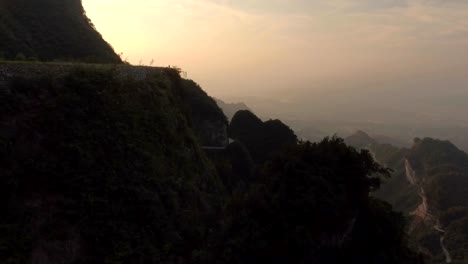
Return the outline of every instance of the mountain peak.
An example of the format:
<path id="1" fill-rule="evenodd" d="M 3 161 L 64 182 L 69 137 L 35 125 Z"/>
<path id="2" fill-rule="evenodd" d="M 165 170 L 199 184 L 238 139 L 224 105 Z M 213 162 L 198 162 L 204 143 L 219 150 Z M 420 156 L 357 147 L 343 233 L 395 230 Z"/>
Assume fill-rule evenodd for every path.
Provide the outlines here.
<path id="1" fill-rule="evenodd" d="M 375 139 L 365 132 L 361 130 L 359 130 L 354 133 L 346 138 L 345 137 L 345 142 L 349 145 L 353 146 L 357 148 L 362 148 L 367 147 L 373 144 L 377 143 Z"/>
<path id="2" fill-rule="evenodd" d="M 121 60 L 111 47 L 95 29 L 93 25 L 86 15 L 81 0 L 2 0 L 0 4 L 0 40 L 0 58 L 9 60 L 72 61 L 103 63 L 121 63 Z"/>

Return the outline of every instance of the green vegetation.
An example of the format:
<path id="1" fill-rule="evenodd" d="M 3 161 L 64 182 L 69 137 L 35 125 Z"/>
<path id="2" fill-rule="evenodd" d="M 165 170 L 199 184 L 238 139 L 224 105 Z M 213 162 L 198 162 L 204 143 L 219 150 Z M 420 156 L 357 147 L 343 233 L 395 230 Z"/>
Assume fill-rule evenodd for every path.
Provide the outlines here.
<path id="1" fill-rule="evenodd" d="M 297 144 L 297 137 L 291 129 L 279 120 L 271 120 L 264 122 L 257 117 L 251 112 L 247 110 L 240 110 L 233 117 L 230 124 L 228 133 L 230 138 L 238 140 L 244 144 L 247 148 L 256 162 L 261 163 L 271 157 L 271 154 L 281 150 L 284 146 Z"/>
<path id="2" fill-rule="evenodd" d="M 388 171 L 374 162 L 370 154 L 366 151 L 359 152 L 343 143 L 343 139 L 327 138 L 319 143 L 301 143 L 287 147 L 279 154 L 259 168 L 256 175 L 248 180 L 249 184 L 246 191 L 234 191 L 225 218 L 227 223 L 216 259 L 218 263 L 367 263 L 420 263 L 419 258 L 408 249 L 404 233 L 405 221 L 401 214 L 393 212 L 390 205 L 369 197 L 369 191 L 377 187 L 380 181 L 372 175 L 381 174 L 387 177 Z"/>
<path id="3" fill-rule="evenodd" d="M 241 111 L 235 114 L 229 127 L 225 116 L 213 100 L 193 81 L 180 79 L 180 68 L 156 70 L 144 80 L 137 80 L 128 75 L 119 76 L 116 66 L 78 66 L 57 76 L 46 73 L 42 76 L 14 78 L 0 85 L 0 263 L 60 263 L 69 264 L 92 263 L 160 263 L 169 264 L 224 263 L 229 264 L 270 263 L 335 263 L 350 262 L 377 263 L 421 263 L 418 257 L 407 248 L 404 218 L 386 203 L 370 197 L 369 192 L 377 190 L 382 176 L 388 177 L 389 171 L 375 162 L 369 152 L 348 147 L 340 138 L 327 138 L 320 143 L 300 142 L 290 128 L 278 120 L 262 121 L 249 111 Z M 122 63 L 120 59 L 94 28 L 86 16 L 79 0 L 0 0 L 0 59 L 30 61 L 59 61 L 107 63 Z M 201 145 L 225 146 L 228 134 L 237 141 L 212 153 L 202 151 Z M 465 209 L 447 211 L 444 219 L 465 219 Z M 452 226 L 456 230 L 464 229 L 464 223 Z"/>
<path id="4" fill-rule="evenodd" d="M 87 17 L 81 4 L 81 0 L 70 0 L 66 1 L 60 0 L 1 0 L 0 5 L 0 58 L 9 60 L 32 61 L 50 61 L 54 60 L 107 63 L 121 63 L 121 59 L 115 53 L 110 45 L 103 40 L 101 35 L 95 30 L 93 25 Z"/>
<path id="5" fill-rule="evenodd" d="M 392 211 L 390 205 L 369 197 L 369 192 L 378 187 L 380 181 L 376 175 L 388 176 L 388 170 L 374 162 L 369 152 L 356 150 L 337 138 L 326 139 L 320 143 L 298 142 L 290 129 L 279 121 L 262 122 L 251 113 L 244 113 L 253 125 L 242 131 L 242 138 L 249 140 L 266 131 L 270 134 L 255 152 L 263 161 L 250 159 L 249 144 L 238 142 L 228 146 L 223 153 L 214 155 L 210 162 L 201 150 L 191 127 L 193 113 L 188 111 L 185 83 L 174 70 L 156 72 L 145 81 L 117 77 L 112 67 L 105 68 L 79 68 L 61 77 L 44 76 L 37 79 L 15 79 L 0 88 L 0 209 L 3 213 L 0 223 L 0 263 L 30 263 L 45 259 L 53 263 L 290 263 L 334 263 L 359 260 L 368 263 L 421 263 L 408 248 L 404 232 L 405 222 L 401 215 Z M 201 95 L 197 100 L 212 102 Z M 217 112 L 217 108 L 206 112 Z"/>
<path id="6" fill-rule="evenodd" d="M 407 216 L 410 212 L 414 211 L 421 202 L 421 198 L 419 197 L 417 187 L 413 185 L 411 185 L 407 178 L 405 164 L 406 157 L 409 153 L 409 150 L 404 148 L 398 148 L 388 144 L 374 144 L 369 147 L 369 150 L 373 153 L 376 160 L 393 170 L 392 177 L 384 180 L 381 188 L 373 194 L 377 198 L 387 201 L 398 211 L 405 213 Z"/>
<path id="7" fill-rule="evenodd" d="M 47 258 L 55 264 L 66 258 L 66 263 L 176 263 L 194 261 L 200 258 L 199 251 L 207 237 L 221 187 L 215 173 L 202 153 L 190 128 L 178 95 L 177 74 L 170 70 L 153 76 L 146 81 L 122 80 L 113 73 L 112 69 L 102 70 L 82 68 L 60 78 L 45 77 L 35 80 L 16 79 L 0 89 L 0 188 L 2 217 L 0 221 L 0 263 L 29 263 L 30 259 Z"/>
<path id="8" fill-rule="evenodd" d="M 227 130 L 228 122 L 222 111 L 217 105 L 214 99 L 207 95 L 198 84 L 191 80 L 182 79 L 181 82 L 181 94 L 186 110 L 190 117 L 191 125 L 200 141 L 201 144 L 205 146 L 225 146 L 227 143 Z"/>
<path id="9" fill-rule="evenodd" d="M 446 245 L 451 253 L 455 263 L 464 263 L 468 257 L 468 198 L 466 194 L 468 193 L 468 155 L 449 142 L 427 138 L 420 140 L 416 140 L 411 152 L 408 157 L 414 165 L 416 170 L 419 170 L 424 178 L 424 187 L 426 191 L 428 199 L 434 213 L 439 216 L 440 221 L 446 232 Z M 437 244 L 438 241 L 431 241 L 431 232 L 428 230 L 423 230 L 415 237 L 421 241 L 421 244 L 431 249 L 431 245 Z M 435 255 L 434 260 L 443 259 L 443 255 L 438 251 L 432 251 Z"/>
<path id="10" fill-rule="evenodd" d="M 395 171 L 390 179 L 384 181 L 380 190 L 376 191 L 373 195 L 390 203 L 399 211 L 403 212 L 407 217 L 421 204 L 422 200 L 418 192 L 418 187 L 410 184 L 406 176 L 405 159 L 409 161 L 415 171 L 417 183 L 423 188 L 428 200 L 429 213 L 439 220 L 440 228 L 445 230 L 445 244 L 450 253 L 454 263 L 463 263 L 468 257 L 468 196 L 468 155 L 449 142 L 427 138 L 415 138 L 413 147 L 409 149 L 395 147 L 391 145 L 374 143 L 367 146 L 377 160 Z M 435 222 L 425 222 L 415 217 L 412 221 L 409 230 L 412 245 L 425 255 L 428 263 L 440 263 L 445 261 L 445 256 L 440 245 L 441 233 L 434 229 Z"/>

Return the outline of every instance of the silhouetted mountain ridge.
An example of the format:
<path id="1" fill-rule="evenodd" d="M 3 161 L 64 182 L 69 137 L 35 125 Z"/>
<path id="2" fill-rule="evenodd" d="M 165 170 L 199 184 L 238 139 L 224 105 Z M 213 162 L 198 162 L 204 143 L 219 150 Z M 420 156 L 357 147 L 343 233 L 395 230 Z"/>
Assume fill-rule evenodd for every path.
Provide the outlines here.
<path id="1" fill-rule="evenodd" d="M 121 63 L 121 60 L 108 43 L 104 41 L 101 35 L 95 30 L 93 25 L 87 17 L 80 0 L 0 0 L 0 58 L 11 60 L 31 60 L 52 61 L 50 60 L 93 62 L 102 63 Z"/>
<path id="2" fill-rule="evenodd" d="M 246 104 L 242 102 L 238 103 L 227 103 L 222 100 L 214 98 L 219 107 L 221 108 L 228 119 L 231 120 L 235 113 L 241 110 L 248 110 L 252 112 L 253 112 Z"/>
<path id="3" fill-rule="evenodd" d="M 369 136 L 366 132 L 359 130 L 358 131 L 351 135 L 345 138 L 345 142 L 350 145 L 359 148 L 365 148 L 377 143 L 377 141 L 373 138 Z"/>

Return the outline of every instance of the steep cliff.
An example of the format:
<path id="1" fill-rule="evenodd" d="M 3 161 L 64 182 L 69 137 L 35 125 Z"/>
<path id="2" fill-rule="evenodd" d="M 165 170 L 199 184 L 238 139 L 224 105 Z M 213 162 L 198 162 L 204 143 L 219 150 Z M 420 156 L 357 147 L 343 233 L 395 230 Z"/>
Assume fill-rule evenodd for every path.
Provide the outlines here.
<path id="1" fill-rule="evenodd" d="M 246 104 L 242 102 L 238 103 L 227 103 L 222 100 L 218 99 L 215 99 L 215 100 L 217 104 L 222 110 L 228 119 L 231 120 L 234 115 L 239 111 L 243 110 L 247 110 L 251 112 L 253 112 Z"/>
<path id="2" fill-rule="evenodd" d="M 93 25 L 87 17 L 80 0 L 0 0 L 0 58 L 11 60 L 39 60 L 48 61 L 52 60 L 97 62 L 102 63 L 121 63 L 120 59 L 109 44 L 105 42 L 100 34 L 95 30 Z"/>
<path id="3" fill-rule="evenodd" d="M 417 248 L 427 256 L 429 263 L 451 262 L 460 264 L 468 255 L 468 248 L 466 244 L 468 240 L 467 232 L 468 220 L 468 175 L 468 155 L 449 142 L 427 138 L 422 139 L 415 139 L 412 149 L 401 149 L 388 145 L 373 144 L 370 148 L 378 161 L 388 166 L 394 170 L 394 176 L 383 184 L 382 188 L 375 195 L 380 198 L 388 201 L 393 204 L 395 208 L 404 212 L 407 216 L 412 218 L 409 233 Z"/>
<path id="4" fill-rule="evenodd" d="M 297 137 L 293 131 L 286 125 L 279 120 L 269 120 L 264 122 L 248 110 L 241 110 L 236 113 L 232 119 L 229 128 L 229 134 L 230 138 L 240 141 L 246 146 L 255 161 L 260 164 L 269 158 L 277 152 L 282 150 L 285 146 L 297 144 Z"/>
<path id="5" fill-rule="evenodd" d="M 219 108 L 214 99 L 209 96 L 198 84 L 191 80 L 182 80 L 181 86 L 182 88 L 182 96 L 184 104 L 190 116 L 191 124 L 202 145 L 210 147 L 224 147 L 228 145 L 228 137 L 227 133 L 228 121 L 220 108 Z"/>
<path id="6" fill-rule="evenodd" d="M 214 171 L 201 150 L 183 106 L 181 80 L 176 72 L 170 69 L 156 70 L 142 79 L 137 79 L 132 75 L 121 77 L 114 67 L 79 67 L 57 75 L 40 75 L 33 77 L 10 76 L 9 80 L 0 84 L 0 193 L 0 207 L 2 211 L 0 222 L 0 263 L 176 263 L 197 261 L 197 250 L 204 244 L 216 204 L 213 199 L 222 189 Z"/>

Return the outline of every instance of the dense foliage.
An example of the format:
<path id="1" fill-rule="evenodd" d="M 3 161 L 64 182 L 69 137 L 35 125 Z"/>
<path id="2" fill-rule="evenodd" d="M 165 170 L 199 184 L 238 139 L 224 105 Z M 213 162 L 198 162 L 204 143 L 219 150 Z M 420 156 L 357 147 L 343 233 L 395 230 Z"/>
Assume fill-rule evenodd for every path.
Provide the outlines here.
<path id="1" fill-rule="evenodd" d="M 372 144 L 369 148 L 372 153 L 373 153 L 376 160 L 392 169 L 393 171 L 392 177 L 384 180 L 381 188 L 374 193 L 374 196 L 378 198 L 386 201 L 393 205 L 396 210 L 405 213 L 407 216 L 410 212 L 414 211 L 421 202 L 421 199 L 418 194 L 418 188 L 409 182 L 406 173 L 405 160 L 410 151 L 409 149 L 402 148 L 398 148 L 388 144 Z"/>
<path id="2" fill-rule="evenodd" d="M 405 223 L 402 215 L 394 212 L 388 204 L 369 198 L 369 191 L 378 186 L 379 180 L 374 175 L 379 174 L 388 175 L 388 171 L 376 163 L 367 151 L 358 152 L 353 148 L 346 146 L 340 138 L 330 138 L 316 144 L 306 143 L 291 145 L 280 154 L 264 164 L 256 177 L 250 180 L 250 188 L 245 192 L 234 192 L 226 220 L 228 224 L 221 244 L 217 263 L 370 263 L 418 263 L 419 259 L 407 249 L 404 231 Z"/>
<path id="3" fill-rule="evenodd" d="M 279 120 L 269 120 L 265 122 L 261 120 L 251 112 L 247 110 L 241 110 L 236 113 L 232 119 L 229 128 L 229 137 L 241 141 L 247 148 L 255 161 L 261 163 L 270 158 L 272 154 L 281 150 L 284 146 L 293 145 L 297 143 L 297 137 L 291 129 Z"/>
<path id="4" fill-rule="evenodd" d="M 419 171 L 424 179 L 424 186 L 432 212 L 438 216 L 441 224 L 444 228 L 446 232 L 445 241 L 455 263 L 464 263 L 468 257 L 468 198 L 466 194 L 468 193 L 468 155 L 449 142 L 427 138 L 416 141 L 408 157 L 414 165 L 415 169 Z M 434 239 L 434 235 L 429 226 L 426 230 L 423 229 L 417 230 L 416 237 L 421 243 L 423 247 L 427 247 L 434 255 L 434 263 L 443 259 L 443 254 L 438 250 L 434 250 L 438 244 L 438 240 Z"/>
<path id="5" fill-rule="evenodd" d="M 191 80 L 182 79 L 181 82 L 181 94 L 186 111 L 190 117 L 191 125 L 194 131 L 199 139 L 201 144 L 207 146 L 223 146 L 227 144 L 227 130 L 228 122 L 222 110 L 219 108 L 214 99 L 207 95 L 207 94 L 198 84 Z"/>
<path id="6" fill-rule="evenodd" d="M 219 195 L 220 186 L 216 176 L 200 149 L 180 105 L 176 82 L 170 81 L 171 71 L 154 75 L 146 81 L 122 80 L 111 70 L 79 69 L 59 79 L 46 77 L 36 80 L 17 79 L 0 87 L 0 202 L 0 263 L 28 263 L 47 258 L 52 263 L 178 263 L 201 258 L 198 253 L 210 231 L 208 226 Z"/>
<path id="7" fill-rule="evenodd" d="M 218 115 L 219 108 L 209 109 L 210 99 L 195 89 L 195 102 L 187 103 L 187 85 L 196 86 L 179 78 L 174 70 L 156 71 L 147 80 L 138 81 L 117 76 L 112 67 L 89 68 L 81 68 L 59 77 L 45 76 L 39 79 L 16 79 L 0 87 L 0 209 L 3 213 L 0 223 L 0 263 L 7 263 L 116 263 L 338 263 L 346 261 L 361 261 L 367 263 L 419 263 L 417 257 L 408 250 L 404 234 L 405 220 L 387 204 L 369 197 L 369 193 L 380 185 L 379 175 L 388 176 L 389 171 L 376 163 L 369 152 L 348 147 L 341 138 L 328 138 L 319 143 L 299 142 L 289 128 L 279 121 L 263 122 L 249 112 L 242 113 L 248 117 L 242 128 L 242 116 L 233 120 L 239 140 L 220 152 L 210 154 L 211 162 L 206 158 L 191 127 L 194 106 L 201 105 L 200 113 Z M 258 156 L 256 162 L 251 156 L 251 152 Z M 258 145 L 253 139 L 262 140 Z"/>
<path id="8" fill-rule="evenodd" d="M 121 63 L 120 59 L 109 44 L 105 42 L 86 16 L 80 0 L 1 0 L 0 5 L 0 59 L 17 60 L 43 60 L 78 61 L 108 63 Z"/>
<path id="9" fill-rule="evenodd" d="M 434 229 L 434 225 L 439 224 L 439 228 L 445 229 L 444 240 L 445 244 L 450 253 L 454 263 L 462 263 L 468 256 L 468 228 L 468 196 L 468 155 L 449 142 L 427 138 L 421 139 L 416 137 L 412 149 L 399 148 L 391 145 L 374 143 L 368 147 L 378 161 L 394 170 L 394 177 L 384 181 L 381 189 L 374 193 L 374 196 L 389 202 L 397 209 L 409 217 L 422 202 L 420 195 L 420 188 L 423 188 L 427 201 L 428 212 L 434 220 L 423 221 L 418 217 L 413 217 L 412 222 L 408 230 L 413 245 L 421 251 L 430 263 L 439 263 L 445 261 L 445 256 L 440 244 L 441 232 Z M 405 160 L 408 160 L 415 172 L 417 186 L 410 184 L 406 175 Z"/>

